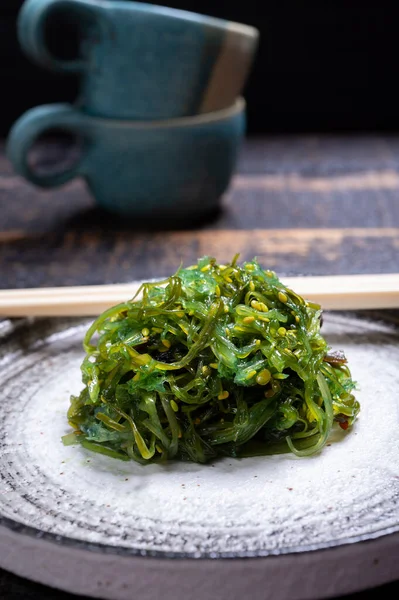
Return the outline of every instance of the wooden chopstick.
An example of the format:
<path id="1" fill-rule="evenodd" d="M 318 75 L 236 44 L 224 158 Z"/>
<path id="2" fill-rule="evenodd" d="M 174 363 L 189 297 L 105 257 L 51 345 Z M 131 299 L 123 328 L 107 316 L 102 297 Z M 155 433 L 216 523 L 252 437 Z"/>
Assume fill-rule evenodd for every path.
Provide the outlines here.
<path id="1" fill-rule="evenodd" d="M 140 283 L 116 284 L 47 288 L 13 289 L 0 291 L 0 316 L 6 317 L 53 316 L 96 316 L 111 306 L 130 299 L 137 293 Z M 325 276 L 282 277 L 280 281 L 308 300 L 318 303 L 326 310 L 347 310 L 399 308 L 399 273 L 383 274 Z"/>

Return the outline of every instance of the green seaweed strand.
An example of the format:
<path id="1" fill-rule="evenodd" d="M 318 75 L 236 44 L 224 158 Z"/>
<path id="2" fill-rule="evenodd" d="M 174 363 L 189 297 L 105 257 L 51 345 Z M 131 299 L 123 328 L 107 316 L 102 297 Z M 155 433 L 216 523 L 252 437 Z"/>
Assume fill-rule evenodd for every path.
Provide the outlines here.
<path id="1" fill-rule="evenodd" d="M 204 256 L 194 265 L 179 269 L 174 275 L 161 281 L 143 283 L 134 297 L 105 311 L 89 326 L 83 341 L 85 356 L 81 366 L 83 387 L 79 396 L 72 396 L 67 418 L 74 431 L 63 438 L 66 445 L 80 443 L 85 449 L 123 460 L 134 460 L 142 464 L 170 459 L 187 460 L 204 463 L 221 456 L 251 456 L 290 452 L 301 458 L 319 453 L 327 442 L 333 427 L 351 428 L 361 408 L 353 393 L 355 388 L 345 356 L 332 352 L 321 333 L 321 307 L 302 298 L 282 283 L 273 271 L 263 269 L 256 259 L 239 265 L 237 254 L 229 264 L 218 264 L 215 258 Z"/>

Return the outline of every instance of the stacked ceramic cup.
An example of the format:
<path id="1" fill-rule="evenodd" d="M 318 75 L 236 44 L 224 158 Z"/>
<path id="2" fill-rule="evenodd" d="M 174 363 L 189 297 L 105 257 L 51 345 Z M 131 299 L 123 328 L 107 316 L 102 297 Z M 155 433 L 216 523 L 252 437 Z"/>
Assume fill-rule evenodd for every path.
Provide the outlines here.
<path id="1" fill-rule="evenodd" d="M 124 1 L 82 0 L 26 0 L 19 15 L 18 32 L 20 43 L 27 54 L 40 65 L 58 71 L 80 75 L 80 93 L 75 105 L 63 104 L 46 105 L 29 110 L 13 125 L 8 140 L 8 155 L 17 172 L 38 186 L 47 187 L 57 186 L 82 175 L 99 206 L 115 213 L 146 217 L 153 215 L 197 215 L 215 207 L 230 181 L 245 128 L 245 102 L 240 96 L 252 64 L 258 41 L 258 31 L 251 27 L 183 11 L 147 4 Z M 37 137 L 52 129 L 63 129 L 81 137 L 85 141 L 82 156 L 71 169 L 49 175 L 40 174 L 28 164 L 27 153 Z M 54 22 L 54 16 L 75 24 L 79 32 L 79 57 L 69 61 L 60 60 L 52 54 L 46 43 L 47 32 Z"/>

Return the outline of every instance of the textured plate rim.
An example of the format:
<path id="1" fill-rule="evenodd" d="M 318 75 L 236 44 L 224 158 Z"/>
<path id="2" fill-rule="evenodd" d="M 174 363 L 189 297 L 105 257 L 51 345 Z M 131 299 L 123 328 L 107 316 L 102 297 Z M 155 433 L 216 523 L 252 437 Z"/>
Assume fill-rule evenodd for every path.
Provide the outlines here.
<path id="1" fill-rule="evenodd" d="M 237 552 L 184 552 L 153 550 L 148 550 L 122 546 L 90 542 L 71 537 L 44 531 L 40 529 L 26 525 L 15 520 L 0 514 L 0 526 L 15 534 L 27 537 L 32 540 L 42 540 L 61 547 L 74 548 L 99 554 L 113 555 L 121 557 L 140 557 L 160 559 L 201 560 L 230 559 L 249 559 L 285 556 L 291 556 L 297 554 L 308 554 L 314 552 L 333 549 L 354 544 L 365 543 L 378 539 L 397 535 L 399 541 L 399 522 L 393 526 L 384 528 L 367 534 L 350 536 L 341 539 L 301 546 L 296 546 L 280 550 L 260 550 Z M 331 313 L 341 317 L 358 318 L 374 316 L 374 318 L 378 317 L 379 321 L 397 328 L 399 321 L 397 317 L 392 320 L 387 318 L 387 312 L 375 310 L 371 311 L 342 311 Z M 51 320 L 58 320 L 54 316 Z"/>
<path id="2" fill-rule="evenodd" d="M 132 587 L 143 600 L 153 600 L 155 596 L 169 600 L 185 600 L 188 596 L 193 600 L 214 600 L 215 588 L 222 600 L 240 600 L 250 594 L 253 600 L 316 600 L 356 592 L 395 581 L 398 576 L 398 549 L 399 533 L 359 544 L 352 544 L 320 551 L 255 559 L 213 560 L 177 560 L 109 555 L 61 545 L 55 553 L 53 543 L 43 540 L 24 537 L 0 526 L 0 552 L 2 567 L 24 578 L 72 593 L 115 600 L 131 600 Z M 305 571 L 309 577 L 302 578 Z"/>
<path id="3" fill-rule="evenodd" d="M 89 542 L 75 538 L 44 531 L 21 523 L 12 519 L 0 515 L 0 526 L 5 528 L 14 533 L 34 539 L 49 542 L 57 546 L 63 546 L 103 554 L 114 555 L 124 557 L 141 557 L 161 559 L 217 560 L 248 559 L 274 557 L 308 553 L 332 549 L 359 543 L 366 543 L 378 539 L 391 536 L 397 534 L 399 542 L 399 525 L 376 531 L 371 534 L 365 534 L 322 543 L 271 551 L 261 550 L 238 552 L 182 552 L 138 549 L 121 546 L 103 544 L 96 542 Z"/>

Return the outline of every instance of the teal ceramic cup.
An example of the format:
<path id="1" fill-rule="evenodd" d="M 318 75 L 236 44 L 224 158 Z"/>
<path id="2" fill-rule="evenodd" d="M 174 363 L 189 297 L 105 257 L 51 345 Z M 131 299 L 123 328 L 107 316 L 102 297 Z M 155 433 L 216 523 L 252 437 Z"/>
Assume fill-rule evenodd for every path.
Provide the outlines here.
<path id="1" fill-rule="evenodd" d="M 90 115 L 123 119 L 164 119 L 195 115 L 230 107 L 241 93 L 246 82 L 258 43 L 258 30 L 252 27 L 184 11 L 148 4 L 122 1 L 86 0 L 26 0 L 19 14 L 18 23 L 18 35 L 21 46 L 29 57 L 40 65 L 57 71 L 78 73 L 81 77 L 80 92 L 76 105 Z M 77 26 L 79 41 L 79 55 L 75 60 L 63 61 L 54 56 L 46 43 L 46 28 L 51 27 L 53 15 Z"/>
<path id="2" fill-rule="evenodd" d="M 92 117 L 67 104 L 46 105 L 32 109 L 23 115 L 12 127 L 7 142 L 7 155 L 18 173 L 37 186 L 48 188 L 59 186 L 77 177 L 83 177 L 99 206 L 113 213 L 142 218 L 155 218 L 169 217 L 185 220 L 204 215 L 218 207 L 220 198 L 228 186 L 235 167 L 239 149 L 245 130 L 245 102 L 239 98 L 232 107 L 204 115 L 154 122 L 121 121 Z M 83 138 L 83 148 L 81 156 L 73 166 L 67 170 L 50 174 L 40 174 L 29 163 L 28 154 L 37 137 L 53 129 L 69 132 Z"/>

